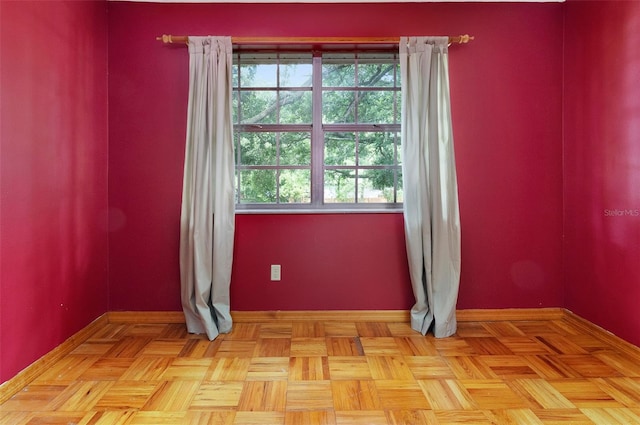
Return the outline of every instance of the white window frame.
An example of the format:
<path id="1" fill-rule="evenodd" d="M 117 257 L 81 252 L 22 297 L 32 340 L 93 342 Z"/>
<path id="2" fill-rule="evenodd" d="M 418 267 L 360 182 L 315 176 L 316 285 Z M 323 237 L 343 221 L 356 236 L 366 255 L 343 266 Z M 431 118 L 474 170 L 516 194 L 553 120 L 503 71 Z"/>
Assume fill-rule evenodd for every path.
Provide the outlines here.
<path id="1" fill-rule="evenodd" d="M 324 170 L 337 169 L 352 169 L 356 174 L 360 171 L 371 169 L 385 169 L 394 171 L 394 197 L 401 197 L 402 184 L 400 178 L 401 174 L 400 153 L 400 121 L 399 98 L 401 94 L 399 80 L 399 66 L 394 67 L 394 87 L 323 87 L 322 74 L 322 57 L 327 51 L 310 49 L 305 51 L 312 53 L 312 124 L 240 124 L 241 116 L 234 117 L 234 133 L 245 132 L 253 133 L 264 132 L 311 132 L 311 160 L 309 166 L 301 165 L 279 165 L 279 161 L 274 165 L 247 165 L 241 163 L 239 149 L 236 153 L 236 212 L 276 212 L 280 213 L 315 212 L 402 212 L 402 201 L 378 203 L 370 202 L 358 202 L 358 179 L 356 178 L 355 202 L 336 203 L 324 201 Z M 322 101 L 324 91 L 353 91 L 360 93 L 371 91 L 392 91 L 395 123 L 347 123 L 331 124 L 322 122 Z M 278 202 L 280 193 L 276 193 L 276 203 L 247 203 L 239 202 L 240 184 L 240 170 L 276 170 L 276 190 L 279 190 L 278 178 L 280 170 L 297 169 L 310 169 L 311 178 L 310 187 L 311 202 L 307 203 L 298 203 Z M 356 133 L 375 132 L 387 132 L 394 133 L 394 165 L 358 165 L 358 151 L 355 152 L 356 165 L 324 165 L 324 134 L 332 132 L 352 132 Z M 233 89 L 237 110 L 241 112 L 241 96 L 235 93 L 249 90 L 301 91 L 309 89 L 286 87 L 262 87 L 242 88 L 239 82 Z M 242 61 L 242 55 L 247 52 L 234 52 L 234 67 Z M 392 53 L 395 63 L 398 63 L 397 49 L 384 49 L 384 53 Z M 357 58 L 369 52 L 352 50 L 347 53 L 355 53 Z M 279 159 L 279 151 L 275 153 Z"/>

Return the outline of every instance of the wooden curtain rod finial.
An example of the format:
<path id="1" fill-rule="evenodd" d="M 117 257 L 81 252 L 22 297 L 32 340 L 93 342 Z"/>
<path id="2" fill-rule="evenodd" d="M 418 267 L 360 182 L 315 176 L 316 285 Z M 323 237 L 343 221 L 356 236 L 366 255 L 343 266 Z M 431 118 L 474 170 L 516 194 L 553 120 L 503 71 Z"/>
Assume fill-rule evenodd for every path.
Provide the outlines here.
<path id="1" fill-rule="evenodd" d="M 173 44 L 174 42 L 179 43 L 183 43 L 188 44 L 188 36 L 175 36 L 164 34 L 160 37 L 156 37 L 156 40 L 161 41 L 166 44 Z"/>
<path id="2" fill-rule="evenodd" d="M 471 36 L 467 34 L 465 34 L 457 37 L 453 37 L 454 41 L 453 39 L 452 41 L 459 44 L 464 44 L 468 43 L 473 40 L 474 40 L 474 36 Z"/>

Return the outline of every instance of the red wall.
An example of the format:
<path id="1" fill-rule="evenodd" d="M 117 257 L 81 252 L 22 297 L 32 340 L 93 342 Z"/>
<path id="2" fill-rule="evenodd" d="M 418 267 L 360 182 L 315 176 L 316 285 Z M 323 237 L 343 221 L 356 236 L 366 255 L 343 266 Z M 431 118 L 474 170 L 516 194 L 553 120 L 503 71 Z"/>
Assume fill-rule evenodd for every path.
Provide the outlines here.
<path id="1" fill-rule="evenodd" d="M 566 3 L 565 140 L 564 177 L 565 181 L 565 267 L 566 307 L 581 316 L 640 346 L 640 197 L 640 48 L 640 2 L 574 2 Z"/>
<path id="2" fill-rule="evenodd" d="M 562 47 L 562 4 L 453 4 L 415 3 L 366 4 L 203 4 L 193 5 L 109 3 L 109 102 L 110 310 L 179 310 L 178 237 L 186 113 L 188 55 L 185 47 L 163 45 L 154 39 L 160 34 L 216 34 L 240 36 L 389 36 L 427 34 L 472 34 L 477 38 L 470 46 L 452 46 L 450 58 L 452 101 L 461 209 L 463 258 L 459 308 L 539 307 L 562 306 L 562 147 L 561 143 Z M 401 218 L 399 214 L 271 215 L 238 215 L 231 307 L 236 310 L 307 309 L 400 309 L 411 305 Z M 269 264 L 282 264 L 283 282 L 269 283 Z"/>
<path id="3" fill-rule="evenodd" d="M 1 152 L 0 217 L 0 383 L 5 381 L 89 323 L 107 310 L 107 151 L 107 37 L 106 2 L 16 2 L 2 1 L 0 5 L 1 117 L 0 146 Z"/>

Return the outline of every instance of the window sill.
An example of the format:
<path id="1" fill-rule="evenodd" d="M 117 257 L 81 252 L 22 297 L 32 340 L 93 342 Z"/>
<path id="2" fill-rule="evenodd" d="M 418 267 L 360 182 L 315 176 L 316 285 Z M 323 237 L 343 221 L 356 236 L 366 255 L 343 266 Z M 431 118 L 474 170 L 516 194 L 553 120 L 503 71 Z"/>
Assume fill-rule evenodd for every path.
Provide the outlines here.
<path id="1" fill-rule="evenodd" d="M 287 214 L 382 214 L 399 214 L 403 213 L 403 208 L 378 208 L 356 209 L 346 209 L 342 208 L 338 209 L 331 209 L 327 208 L 319 209 L 274 209 L 236 209 L 234 214 L 241 215 L 264 214 L 282 215 Z"/>

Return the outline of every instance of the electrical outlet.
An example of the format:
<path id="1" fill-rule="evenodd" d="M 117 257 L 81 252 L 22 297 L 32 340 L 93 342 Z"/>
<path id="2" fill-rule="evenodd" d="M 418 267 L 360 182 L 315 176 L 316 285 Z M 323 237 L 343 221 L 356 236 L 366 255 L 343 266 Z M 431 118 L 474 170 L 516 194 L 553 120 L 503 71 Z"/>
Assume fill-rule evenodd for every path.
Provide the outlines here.
<path id="1" fill-rule="evenodd" d="M 271 265 L 271 274 L 270 272 L 271 277 L 271 281 L 280 281 L 281 279 L 281 266 L 279 265 Z"/>

